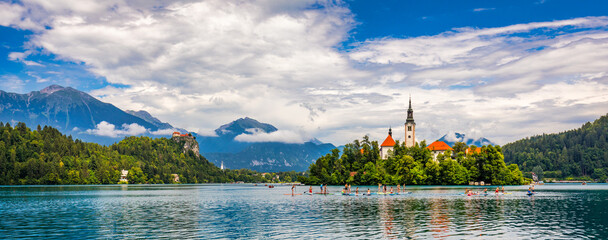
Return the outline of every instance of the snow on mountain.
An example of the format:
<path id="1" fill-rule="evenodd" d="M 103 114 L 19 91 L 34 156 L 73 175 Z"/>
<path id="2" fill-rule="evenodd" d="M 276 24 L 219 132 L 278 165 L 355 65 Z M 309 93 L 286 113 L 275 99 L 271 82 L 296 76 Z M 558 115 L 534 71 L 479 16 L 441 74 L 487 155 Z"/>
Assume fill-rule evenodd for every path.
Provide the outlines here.
<path id="1" fill-rule="evenodd" d="M 473 138 L 469 137 L 465 134 L 452 131 L 450 131 L 439 139 L 438 140 L 438 141 L 442 141 L 446 143 L 451 146 L 452 146 L 457 142 L 463 142 L 470 146 L 473 145 L 480 147 L 486 145 L 497 145 L 488 139 L 484 137 Z"/>

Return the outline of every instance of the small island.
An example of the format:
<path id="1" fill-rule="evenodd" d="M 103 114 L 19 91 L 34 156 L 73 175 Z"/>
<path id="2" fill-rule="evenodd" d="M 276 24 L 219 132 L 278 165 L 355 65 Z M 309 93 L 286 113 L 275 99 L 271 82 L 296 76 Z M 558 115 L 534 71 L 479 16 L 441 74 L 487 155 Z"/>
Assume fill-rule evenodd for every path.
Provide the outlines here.
<path id="1" fill-rule="evenodd" d="M 367 185 L 385 184 L 392 185 L 402 184 L 411 185 L 463 185 L 467 184 L 496 185 L 518 185 L 528 183 L 531 179 L 525 179 L 517 164 L 505 165 L 504 157 L 500 146 L 469 146 L 461 142 L 456 143 L 453 148 L 441 141 L 434 142 L 427 146 L 426 141 L 416 142 L 415 137 L 416 126 L 413 116 L 413 111 L 410 99 L 405 126 L 405 142 L 401 143 L 393 139 L 392 129 L 389 128 L 388 135 L 380 146 L 377 141 L 370 141 L 368 136 L 364 136 L 361 141 L 357 140 L 345 145 L 341 155 L 337 149 L 319 159 L 309 167 L 309 177 L 299 177 L 301 182 L 314 185 L 319 184 L 342 185 L 342 184 Z"/>

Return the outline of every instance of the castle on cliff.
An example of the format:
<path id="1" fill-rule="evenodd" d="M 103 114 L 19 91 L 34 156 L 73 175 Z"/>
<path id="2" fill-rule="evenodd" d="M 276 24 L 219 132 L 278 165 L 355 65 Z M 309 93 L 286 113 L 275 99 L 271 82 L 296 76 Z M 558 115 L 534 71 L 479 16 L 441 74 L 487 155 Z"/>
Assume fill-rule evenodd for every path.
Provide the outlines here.
<path id="1" fill-rule="evenodd" d="M 185 154 L 188 150 L 192 150 L 197 156 L 200 155 L 198 142 L 196 141 L 196 137 L 195 137 L 190 133 L 186 134 L 182 134 L 179 132 L 174 132 L 171 139 L 177 142 L 184 142 L 184 147 L 183 151 Z"/>

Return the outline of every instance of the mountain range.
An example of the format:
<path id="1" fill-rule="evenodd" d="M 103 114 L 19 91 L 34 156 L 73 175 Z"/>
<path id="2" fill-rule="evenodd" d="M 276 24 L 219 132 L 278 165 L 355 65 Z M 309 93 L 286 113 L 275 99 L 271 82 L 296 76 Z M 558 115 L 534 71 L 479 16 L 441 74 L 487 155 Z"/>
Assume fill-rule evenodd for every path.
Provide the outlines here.
<path id="1" fill-rule="evenodd" d="M 9 123 L 24 122 L 29 126 L 44 125 L 55 127 L 65 134 L 69 134 L 81 139 L 106 144 L 110 144 L 120 139 L 109 138 L 88 133 L 85 130 L 95 129 L 97 125 L 103 122 L 120 127 L 126 124 L 136 124 L 151 131 L 159 130 L 159 126 L 137 116 L 125 112 L 111 104 L 102 102 L 86 93 L 77 90 L 70 87 L 63 87 L 56 85 L 52 85 L 39 91 L 33 91 L 27 94 L 9 93 L 0 90 L 0 121 Z"/>
<path id="2" fill-rule="evenodd" d="M 85 141 L 94 142 L 106 145 L 112 144 L 129 135 L 143 135 L 151 137 L 169 137 L 172 131 L 187 133 L 185 129 L 173 127 L 171 124 L 161 121 L 146 111 L 139 110 L 128 110 L 124 111 L 109 103 L 105 103 L 86 93 L 70 87 L 52 85 L 39 91 L 33 91 L 27 94 L 9 93 L 0 90 L 0 122 L 7 122 L 14 125 L 18 122 L 23 122 L 30 126 L 51 126 L 66 134 Z M 261 123 L 251 118 L 242 118 L 221 126 L 215 130 L 216 136 L 197 136 L 201 153 L 218 166 L 223 162 L 225 167 L 234 169 L 247 168 L 265 172 L 270 171 L 305 171 L 314 160 L 335 148 L 332 144 L 326 144 L 314 139 L 304 143 L 260 142 L 247 142 L 236 139 L 239 135 L 250 135 L 264 133 L 272 133 L 279 130 L 275 127 L 266 123 Z"/>
<path id="3" fill-rule="evenodd" d="M 482 137 L 475 139 L 467 137 L 466 134 L 455 132 L 451 132 L 446 134 L 436 141 L 442 141 L 451 146 L 453 147 L 456 142 L 463 142 L 467 144 L 469 146 L 474 145 L 480 147 L 486 145 L 497 145 L 484 137 Z"/>
<path id="4" fill-rule="evenodd" d="M 237 140 L 237 137 L 243 135 L 266 134 L 278 131 L 276 127 L 266 123 L 261 123 L 254 119 L 245 117 L 224 125 L 215 130 L 216 136 L 197 136 L 202 154 L 210 161 L 219 166 L 223 163 L 225 167 L 233 169 L 244 168 L 260 171 L 306 171 L 311 163 L 320 157 L 328 153 L 333 149 L 336 148 L 333 144 L 323 143 L 316 139 L 312 139 L 304 143 L 262 142 L 246 142 Z"/>

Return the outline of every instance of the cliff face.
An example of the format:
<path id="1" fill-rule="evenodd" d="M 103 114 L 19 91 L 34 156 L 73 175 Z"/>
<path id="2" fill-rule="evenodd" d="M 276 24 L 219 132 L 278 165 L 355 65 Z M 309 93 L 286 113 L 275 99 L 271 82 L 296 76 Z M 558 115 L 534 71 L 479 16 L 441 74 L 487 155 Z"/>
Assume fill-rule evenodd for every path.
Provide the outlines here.
<path id="1" fill-rule="evenodd" d="M 184 147 L 183 151 L 184 153 L 188 151 L 188 150 L 192 150 L 197 156 L 200 154 L 199 151 L 199 145 L 195 138 L 190 136 L 175 136 L 171 139 L 177 142 L 184 142 Z"/>

